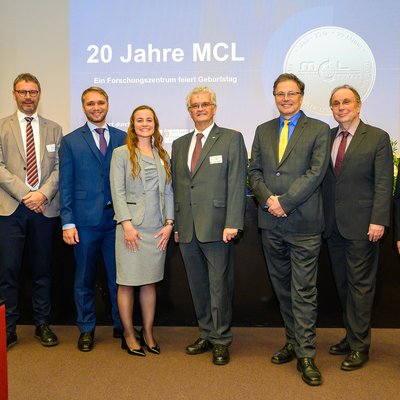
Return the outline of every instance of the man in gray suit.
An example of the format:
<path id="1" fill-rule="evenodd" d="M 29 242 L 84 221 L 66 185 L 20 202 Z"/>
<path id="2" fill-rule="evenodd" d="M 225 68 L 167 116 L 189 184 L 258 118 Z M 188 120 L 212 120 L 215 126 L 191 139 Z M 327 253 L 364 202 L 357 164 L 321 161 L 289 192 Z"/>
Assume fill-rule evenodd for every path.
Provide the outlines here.
<path id="1" fill-rule="evenodd" d="M 13 94 L 18 109 L 16 113 L 0 120 L 0 295 L 6 302 L 7 342 L 8 348 L 17 343 L 16 324 L 19 316 L 18 305 L 20 273 L 25 244 L 28 248 L 28 263 L 31 269 L 32 281 L 32 304 L 36 328 L 35 335 L 44 347 L 58 345 L 58 339 L 49 327 L 51 304 L 51 268 L 53 237 L 56 223 L 56 218 L 59 214 L 59 202 L 58 191 L 59 171 L 58 150 L 62 136 L 62 130 L 59 125 L 38 115 L 37 110 L 41 95 L 40 84 L 36 77 L 28 73 L 20 74 L 14 81 Z"/>
<path id="2" fill-rule="evenodd" d="M 217 109 L 215 92 L 206 87 L 196 87 L 187 95 L 187 108 L 195 126 L 195 130 L 174 141 L 172 147 L 172 164 L 175 201 L 175 240 L 179 243 L 188 278 L 200 330 L 200 337 L 193 343 L 186 347 L 186 353 L 190 355 L 198 354 L 213 349 L 213 361 L 217 366 L 229 363 L 229 354 L 228 347 L 232 340 L 231 324 L 234 277 L 233 254 L 233 240 L 243 227 L 245 206 L 245 192 L 247 153 L 241 133 L 228 129 L 219 127 L 213 121 Z"/>
<path id="3" fill-rule="evenodd" d="M 340 125 L 331 130 L 331 163 L 323 183 L 323 195 L 326 227 L 324 234 L 327 240 L 332 266 L 343 314 L 343 321 L 347 336 L 340 342 L 330 347 L 330 354 L 347 356 L 341 364 L 341 370 L 351 371 L 361 367 L 369 360 L 369 349 L 371 341 L 371 315 L 374 296 L 379 250 L 378 242 L 384 233 L 385 227 L 390 225 L 390 212 L 393 181 L 393 159 L 389 135 L 381 129 L 365 124 L 360 119 L 361 99 L 357 91 L 349 85 L 343 85 L 333 90 L 330 101 L 333 116 Z"/>
<path id="4" fill-rule="evenodd" d="M 259 225 L 261 232 L 264 253 L 272 283 L 278 299 L 286 330 L 286 345 L 273 355 L 271 361 L 276 364 L 288 362 L 297 356 L 297 368 L 302 374 L 302 378 L 308 385 L 320 385 L 322 381 L 321 375 L 314 362 L 316 337 L 317 297 L 316 281 L 317 277 L 317 265 L 321 242 L 321 233 L 323 229 L 323 215 L 321 189 L 321 183 L 329 162 L 329 126 L 321 121 L 307 117 L 300 109 L 303 99 L 305 84 L 292 74 L 281 74 L 273 85 L 273 92 L 280 117 L 259 125 L 256 131 L 252 149 L 252 157 L 249 169 L 250 184 L 259 204 Z"/>

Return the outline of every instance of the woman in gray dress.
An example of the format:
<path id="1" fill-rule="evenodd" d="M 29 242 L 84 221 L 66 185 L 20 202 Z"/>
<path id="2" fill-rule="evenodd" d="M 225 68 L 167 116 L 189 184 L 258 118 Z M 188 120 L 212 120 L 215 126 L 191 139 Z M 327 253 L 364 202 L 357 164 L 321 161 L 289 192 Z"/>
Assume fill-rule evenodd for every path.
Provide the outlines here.
<path id="1" fill-rule="evenodd" d="M 160 349 L 152 334 L 156 303 L 156 282 L 163 280 L 166 249 L 173 227 L 174 219 L 173 196 L 169 156 L 162 146 L 162 137 L 159 131 L 159 121 L 153 109 L 144 105 L 136 108 L 131 115 L 127 136 L 127 144 L 114 150 L 112 158 L 110 178 L 113 203 L 117 224 L 116 241 L 116 256 L 119 312 L 124 329 L 122 348 L 127 350 L 129 354 L 141 356 L 145 355 L 142 344 L 152 353 L 159 354 Z M 142 313 L 143 327 L 139 344 L 134 334 L 133 319 L 134 289 L 140 285 L 139 299 Z"/>

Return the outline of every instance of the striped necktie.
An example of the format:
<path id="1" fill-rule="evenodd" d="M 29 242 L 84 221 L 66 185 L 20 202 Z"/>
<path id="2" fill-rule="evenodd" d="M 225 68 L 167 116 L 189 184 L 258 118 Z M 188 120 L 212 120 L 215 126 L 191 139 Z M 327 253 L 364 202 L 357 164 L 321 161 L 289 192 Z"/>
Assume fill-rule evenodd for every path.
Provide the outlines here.
<path id="1" fill-rule="evenodd" d="M 26 151 L 27 173 L 27 182 L 31 187 L 35 187 L 39 181 L 36 155 L 34 138 L 32 125 L 30 124 L 34 117 L 24 117 L 27 122 L 26 129 Z"/>

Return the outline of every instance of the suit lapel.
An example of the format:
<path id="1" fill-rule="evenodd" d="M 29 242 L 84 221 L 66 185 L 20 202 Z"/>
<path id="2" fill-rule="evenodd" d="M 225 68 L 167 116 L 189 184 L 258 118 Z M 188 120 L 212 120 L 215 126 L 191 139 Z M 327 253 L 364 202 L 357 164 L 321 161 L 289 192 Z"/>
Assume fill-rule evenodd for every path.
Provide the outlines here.
<path id="1" fill-rule="evenodd" d="M 162 193 L 164 192 L 165 181 L 165 177 L 166 173 L 163 165 L 157 150 L 158 149 L 154 148 L 153 151 L 155 161 L 158 175 L 158 180 L 159 192 Z"/>
<path id="2" fill-rule="evenodd" d="M 197 172 L 199 168 L 204 161 L 206 159 L 207 155 L 211 149 L 218 140 L 220 136 L 219 135 L 219 129 L 218 127 L 215 123 L 214 126 L 210 132 L 200 154 L 200 156 L 195 169 L 193 172 L 192 176 L 194 176 Z"/>
<path id="3" fill-rule="evenodd" d="M 47 123 L 44 119 L 39 116 L 38 118 L 39 120 L 39 127 L 40 147 L 40 165 L 42 165 L 44 155 L 46 150 L 45 147 L 47 142 L 47 138 L 48 130 Z"/>
<path id="4" fill-rule="evenodd" d="M 142 155 L 139 149 L 136 148 L 135 151 L 138 162 L 140 168 L 139 171 L 139 175 L 138 175 L 144 189 L 145 190 L 146 190 L 145 183 L 145 173 L 144 166 L 142 160 Z"/>
<path id="5" fill-rule="evenodd" d="M 87 124 L 85 124 L 82 130 L 82 135 L 84 139 L 87 143 L 89 147 L 92 151 L 95 156 L 102 165 L 104 162 L 105 161 L 96 145 L 92 133 L 89 128 Z"/>
<path id="6" fill-rule="evenodd" d="M 25 151 L 22 139 L 22 135 L 19 122 L 18 119 L 17 113 L 16 113 L 11 116 L 11 118 L 10 122 L 12 129 L 12 131 L 16 141 L 18 149 L 23 160 L 26 161 L 26 158 Z"/>
<path id="7" fill-rule="evenodd" d="M 189 170 L 188 163 L 188 156 L 190 145 L 194 132 L 195 131 L 191 131 L 185 138 L 184 137 L 185 141 L 182 146 L 182 161 L 183 167 L 187 172 L 188 176 L 191 176 L 191 171 Z"/>
<path id="8" fill-rule="evenodd" d="M 347 164 L 349 159 L 351 160 L 352 155 L 356 152 L 358 148 L 365 138 L 366 131 L 364 123 L 361 120 L 352 139 L 345 153 L 341 167 L 339 172 L 339 176 L 346 167 Z"/>
<path id="9" fill-rule="evenodd" d="M 282 164 L 291 152 L 294 147 L 303 133 L 307 125 L 307 117 L 303 114 L 300 118 L 293 131 L 282 158 L 278 165 Z M 277 139 L 278 143 L 276 147 L 276 152 L 278 152 L 279 142 L 279 134 Z"/>

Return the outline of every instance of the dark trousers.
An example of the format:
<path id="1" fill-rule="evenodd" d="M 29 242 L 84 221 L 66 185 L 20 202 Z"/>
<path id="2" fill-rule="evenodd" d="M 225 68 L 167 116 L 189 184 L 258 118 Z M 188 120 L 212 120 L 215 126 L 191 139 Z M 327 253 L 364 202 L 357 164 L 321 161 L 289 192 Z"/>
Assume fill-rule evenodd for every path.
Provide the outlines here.
<path id="1" fill-rule="evenodd" d="M 116 271 L 115 250 L 115 236 L 116 224 L 113 218 L 114 214 L 113 209 L 104 210 L 102 218 L 98 226 L 90 227 L 77 227 L 79 238 L 79 243 L 74 246 L 74 250 L 76 266 L 74 290 L 77 313 L 77 324 L 81 332 L 92 332 L 95 330 L 96 322 L 94 302 L 95 296 L 95 289 L 94 285 L 98 258 L 102 254 L 106 271 L 109 292 L 111 303 L 112 316 L 115 328 L 122 329 L 121 323 L 118 310 L 117 297 Z"/>
<path id="2" fill-rule="evenodd" d="M 193 240 L 189 243 L 180 243 L 180 248 L 186 270 L 196 314 L 200 330 L 200 337 L 204 339 L 208 339 L 211 343 L 229 345 L 232 340 L 232 334 L 230 329 L 232 316 L 232 304 L 234 281 L 233 248 L 232 241 L 226 244 L 222 241 L 202 243 L 193 234 Z"/>
<path id="3" fill-rule="evenodd" d="M 34 322 L 36 326 L 43 324 L 49 324 L 51 307 L 51 267 L 53 240 L 57 218 L 48 218 L 29 209 L 21 203 L 14 213 L 9 216 L 0 216 L 0 297 L 5 300 L 6 308 L 6 317 L 7 331 L 15 332 L 19 313 L 18 304 L 20 275 L 25 244 L 28 251 L 28 264 L 31 271 L 32 281 L 32 302 Z"/>
<path id="4" fill-rule="evenodd" d="M 321 234 L 301 234 L 285 231 L 283 219 L 274 230 L 261 230 L 263 249 L 273 287 L 279 302 L 280 310 L 285 325 L 287 342 L 294 345 L 297 357 L 315 357 L 316 348 L 317 290 L 316 285 L 319 253 L 321 244 Z"/>
<path id="5" fill-rule="evenodd" d="M 370 242 L 366 236 L 366 240 L 349 240 L 344 238 L 335 227 L 332 234 L 327 241 L 332 267 L 334 277 L 343 313 L 343 323 L 346 330 L 347 340 L 352 350 L 368 353 L 371 341 L 371 327 L 370 323 L 375 291 L 376 276 L 378 264 L 379 248 L 378 242 Z"/>

